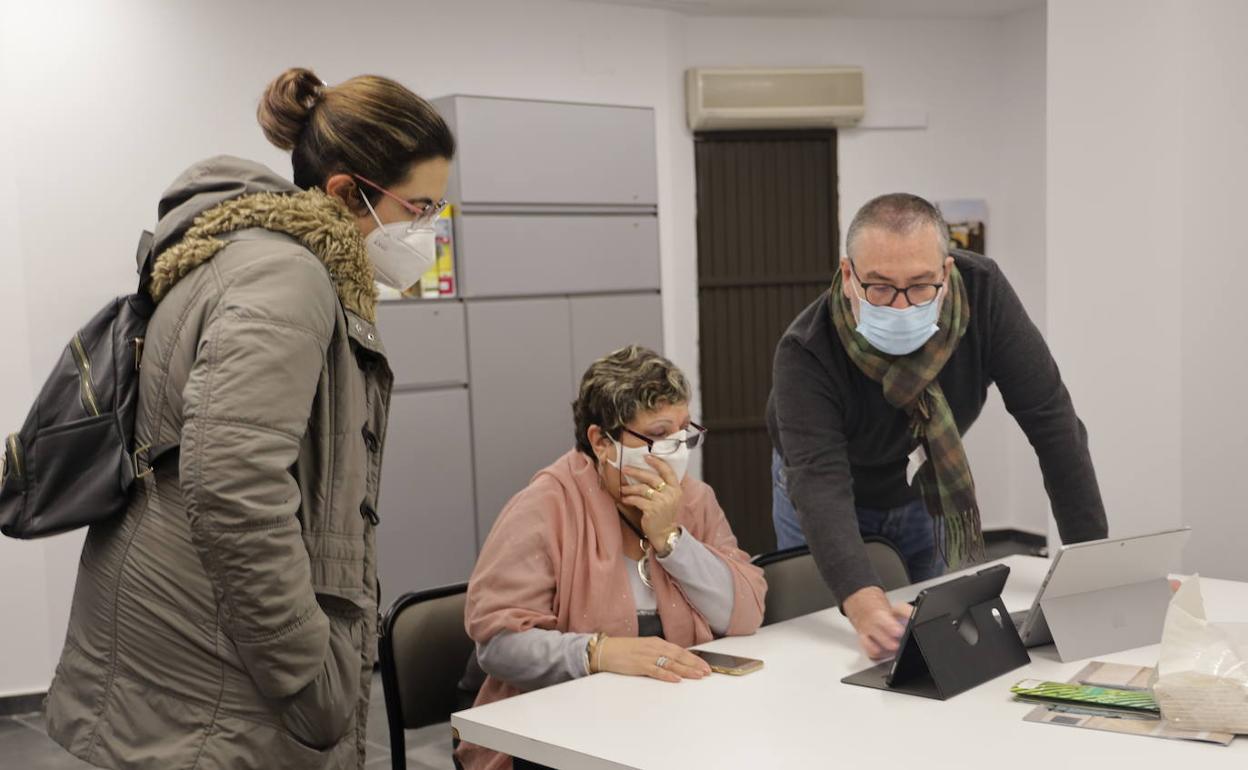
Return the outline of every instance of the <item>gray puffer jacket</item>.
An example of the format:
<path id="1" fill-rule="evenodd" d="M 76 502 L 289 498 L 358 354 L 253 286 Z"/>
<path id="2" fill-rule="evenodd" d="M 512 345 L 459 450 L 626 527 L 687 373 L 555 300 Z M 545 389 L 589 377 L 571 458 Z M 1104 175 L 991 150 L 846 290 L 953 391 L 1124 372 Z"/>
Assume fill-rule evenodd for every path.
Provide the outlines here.
<path id="1" fill-rule="evenodd" d="M 160 770 L 361 768 L 378 613 L 374 531 L 380 468 L 392 378 L 376 329 L 373 275 L 359 232 L 345 207 L 318 191 L 299 191 L 261 165 L 221 156 L 191 167 L 162 198 L 152 293 L 159 303 L 144 345 L 136 435 L 139 445 L 181 445 L 156 462 L 123 517 L 91 527 L 83 550 L 66 643 L 47 701 L 48 733 L 71 753 L 99 767 Z"/>

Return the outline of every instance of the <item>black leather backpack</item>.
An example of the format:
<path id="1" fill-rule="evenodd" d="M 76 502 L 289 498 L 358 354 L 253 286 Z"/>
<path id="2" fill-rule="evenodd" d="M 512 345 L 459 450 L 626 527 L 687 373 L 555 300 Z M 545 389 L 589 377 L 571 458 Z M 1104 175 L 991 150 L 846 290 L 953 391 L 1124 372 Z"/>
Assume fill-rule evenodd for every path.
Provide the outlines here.
<path id="1" fill-rule="evenodd" d="M 155 306 L 148 290 L 154 254 L 152 233 L 143 232 L 136 257 L 140 276 L 138 292 L 113 300 L 73 336 L 41 390 L 21 429 L 5 439 L 0 481 L 0 533 L 13 538 L 31 539 L 60 533 L 114 517 L 126 509 L 135 481 L 149 472 L 156 455 L 172 448 L 135 447 L 134 433 L 144 336 Z"/>

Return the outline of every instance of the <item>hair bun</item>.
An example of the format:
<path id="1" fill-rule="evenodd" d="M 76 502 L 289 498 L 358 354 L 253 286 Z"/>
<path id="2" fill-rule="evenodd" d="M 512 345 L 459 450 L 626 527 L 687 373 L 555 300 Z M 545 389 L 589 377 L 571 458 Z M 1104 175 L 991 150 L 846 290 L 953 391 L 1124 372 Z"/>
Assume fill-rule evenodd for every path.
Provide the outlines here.
<path id="1" fill-rule="evenodd" d="M 268 86 L 258 105 L 257 118 L 266 138 L 278 148 L 287 151 L 293 150 L 305 128 L 313 110 L 322 97 L 325 85 L 311 70 L 304 68 L 290 68 L 273 80 Z"/>

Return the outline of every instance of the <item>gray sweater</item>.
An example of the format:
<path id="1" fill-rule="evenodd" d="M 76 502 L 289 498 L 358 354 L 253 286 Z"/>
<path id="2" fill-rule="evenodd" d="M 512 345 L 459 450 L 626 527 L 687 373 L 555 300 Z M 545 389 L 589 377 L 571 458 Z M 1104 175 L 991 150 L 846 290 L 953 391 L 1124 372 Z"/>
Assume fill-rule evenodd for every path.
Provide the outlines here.
<path id="1" fill-rule="evenodd" d="M 832 324 L 827 291 L 797 316 L 778 344 L 774 359 L 773 388 L 767 405 L 767 423 L 772 442 L 783 460 L 789 494 L 816 562 L 826 582 L 841 600 L 865 586 L 881 584 L 870 564 L 857 525 L 855 506 L 882 510 L 903 505 L 919 497 L 904 477 L 908 454 L 915 448 L 906 414 L 885 401 L 881 385 L 869 378 L 849 359 Z M 1106 519 L 1088 447 L 1087 433 L 1044 340 L 996 263 L 985 257 L 956 249 L 952 254 L 965 283 L 971 310 L 970 327 L 938 378 L 963 436 L 980 414 L 990 385 L 997 385 L 1006 406 L 1035 449 L 1062 540 L 1067 543 L 1102 538 L 1108 533 Z"/>

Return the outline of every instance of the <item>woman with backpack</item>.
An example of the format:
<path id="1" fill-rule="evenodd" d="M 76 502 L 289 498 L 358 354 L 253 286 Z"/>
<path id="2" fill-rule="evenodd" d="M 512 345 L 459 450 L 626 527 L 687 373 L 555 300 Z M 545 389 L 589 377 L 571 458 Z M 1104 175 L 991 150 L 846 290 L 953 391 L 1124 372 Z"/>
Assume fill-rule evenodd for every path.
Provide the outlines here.
<path id="1" fill-rule="evenodd" d="M 138 447 L 178 447 L 150 461 L 125 514 L 91 526 L 82 555 L 66 643 L 47 701 L 48 734 L 72 753 L 93 765 L 110 768 L 362 768 L 378 612 L 375 537 L 378 486 L 392 378 L 375 324 L 376 280 L 401 291 L 413 285 L 433 262 L 433 222 L 442 207 L 455 141 L 446 124 L 427 102 L 391 79 L 364 75 L 330 88 L 307 69 L 290 69 L 271 82 L 258 107 L 259 123 L 270 142 L 292 153 L 293 184 L 254 162 L 223 156 L 195 164 L 176 180 L 160 201 L 150 293 L 157 304 L 143 344 L 135 436 Z"/>

